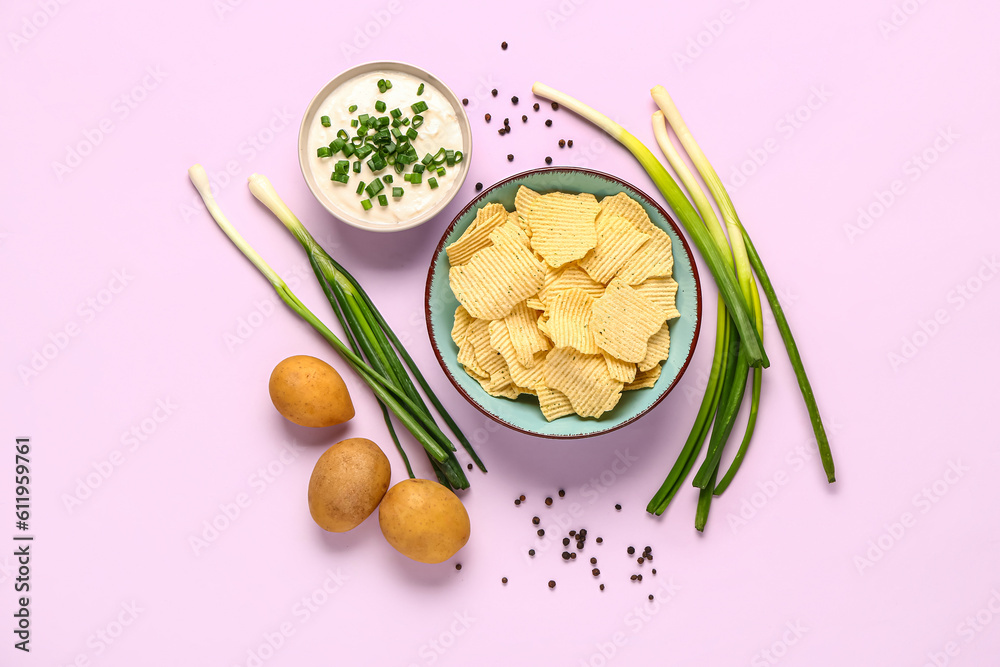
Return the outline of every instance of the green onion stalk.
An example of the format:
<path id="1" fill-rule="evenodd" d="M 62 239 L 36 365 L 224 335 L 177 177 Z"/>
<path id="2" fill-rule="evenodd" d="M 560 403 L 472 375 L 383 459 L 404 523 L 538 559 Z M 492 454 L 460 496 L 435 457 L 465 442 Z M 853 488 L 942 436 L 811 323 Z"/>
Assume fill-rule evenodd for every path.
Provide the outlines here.
<path id="1" fill-rule="evenodd" d="M 810 415 L 822 461 L 829 483 L 835 480 L 833 460 L 811 388 L 791 332 L 766 271 L 721 182 L 684 123 L 670 97 L 660 85 L 650 91 L 661 109 L 652 118 L 657 141 L 691 199 L 686 197 L 665 168 L 639 140 L 604 115 L 573 98 L 538 82 L 532 87 L 535 94 L 558 103 L 595 124 L 625 146 L 644 167 L 704 257 L 719 288 L 716 346 L 706 390 L 692 429 L 667 478 L 647 506 L 649 513 L 662 514 L 692 469 L 708 434 L 712 433 L 706 457 L 693 482 L 700 490 L 695 527 L 704 529 L 712 496 L 720 494 L 728 487 L 745 456 L 755 428 L 760 399 L 763 368 L 768 365 L 763 349 L 763 319 L 757 281 L 764 291 L 782 337 Z M 723 449 L 732 431 L 745 394 L 748 372 L 752 375 L 750 414 L 738 452 L 720 481 L 718 475 Z M 668 121 L 713 197 L 725 223 L 728 238 L 708 198 L 668 137 Z"/>
<path id="2" fill-rule="evenodd" d="M 405 362 L 454 432 L 461 433 L 453 421 L 445 412 L 414 364 L 371 301 L 352 277 L 338 265 L 313 240 L 309 257 L 320 283 L 345 331 L 349 344 L 342 341 L 298 299 L 285 283 L 231 224 L 222 212 L 211 193 L 208 177 L 202 166 L 197 164 L 189 169 L 189 176 L 213 218 L 230 239 L 268 280 L 280 298 L 329 342 L 345 361 L 373 391 L 382 408 L 393 439 L 402 454 L 409 476 L 414 475 L 388 417 L 390 411 L 404 425 L 424 448 L 442 484 L 455 489 L 468 488 L 469 483 L 454 453 L 455 447 L 439 427 L 407 376 L 393 350 L 399 351 Z M 312 238 L 288 210 L 289 219 L 282 221 L 300 241 Z M 485 468 L 461 434 L 459 438 L 483 472 Z M 287 209 L 275 193 L 274 202 Z"/>

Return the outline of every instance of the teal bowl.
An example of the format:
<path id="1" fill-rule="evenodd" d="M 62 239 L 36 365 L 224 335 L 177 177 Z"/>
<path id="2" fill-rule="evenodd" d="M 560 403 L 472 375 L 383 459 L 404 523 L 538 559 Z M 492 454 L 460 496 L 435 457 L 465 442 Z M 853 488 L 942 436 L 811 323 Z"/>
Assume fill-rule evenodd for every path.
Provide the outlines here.
<path id="1" fill-rule="evenodd" d="M 484 190 L 462 210 L 446 230 L 435 251 L 428 274 L 425 296 L 425 310 L 430 341 L 443 370 L 460 394 L 488 417 L 516 431 L 535 436 L 562 439 L 589 437 L 610 432 L 634 421 L 651 410 L 673 389 L 685 371 L 693 354 L 700 330 L 702 297 L 698 272 L 689 246 L 676 224 L 664 210 L 647 195 L 633 186 L 611 175 L 586 169 L 558 167 L 533 170 L 515 175 Z M 459 238 L 474 220 L 478 207 L 495 201 L 513 211 L 515 194 L 521 184 L 541 193 L 556 191 L 593 193 L 597 198 L 624 192 L 642 205 L 653 222 L 671 237 L 674 260 L 673 276 L 678 284 L 676 304 L 681 316 L 670 323 L 670 353 L 653 388 L 625 392 L 617 406 L 597 419 L 571 415 L 549 422 L 544 418 L 534 397 L 526 394 L 514 400 L 489 395 L 478 382 L 466 373 L 457 360 L 458 350 L 451 337 L 455 311 L 459 304 L 450 287 L 448 276 L 450 267 L 445 247 Z"/>

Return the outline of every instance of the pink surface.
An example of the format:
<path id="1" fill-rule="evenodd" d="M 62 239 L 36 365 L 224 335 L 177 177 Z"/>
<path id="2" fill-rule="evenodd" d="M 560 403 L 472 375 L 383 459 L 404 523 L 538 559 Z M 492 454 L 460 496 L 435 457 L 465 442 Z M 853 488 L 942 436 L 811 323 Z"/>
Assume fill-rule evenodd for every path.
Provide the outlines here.
<path id="1" fill-rule="evenodd" d="M 2 665 L 814 665 L 989 665 L 1000 655 L 998 436 L 987 420 L 997 405 L 998 245 L 993 181 L 998 144 L 997 9 L 987 3 L 848 2 L 829 5 L 789 2 L 652 3 L 626 14 L 623 4 L 573 1 L 493 3 L 476 15 L 459 2 L 269 3 L 232 1 L 152 3 L 17 1 L 4 3 L 0 109 L 5 213 L 0 223 L 4 294 L 0 541 L 14 535 L 14 437 L 32 437 L 31 654 L 15 651 L 9 628 L 0 652 Z M 650 180 L 622 149 L 570 113 L 530 110 L 537 79 L 601 108 L 651 145 L 649 87 L 666 84 L 727 184 L 786 304 L 832 437 L 839 482 L 826 486 L 792 373 L 770 321 L 766 334 L 771 359 L 755 443 L 732 488 L 714 504 L 706 535 L 693 531 L 694 490 L 687 488 L 659 521 L 642 511 L 684 441 L 709 364 L 714 325 L 710 307 L 694 363 L 672 397 L 639 422 L 609 436 L 576 442 L 547 442 L 502 430 L 462 401 L 440 372 L 427 341 L 421 305 L 426 266 L 441 232 L 481 182 L 543 164 L 543 157 L 611 172 L 652 193 Z M 325 534 L 311 521 L 305 503 L 306 482 L 321 451 L 345 436 L 368 436 L 385 446 L 398 481 L 404 474 L 369 393 L 349 376 L 359 415 L 346 426 L 317 431 L 290 426 L 270 406 L 265 383 L 274 364 L 291 354 L 313 354 L 343 365 L 319 337 L 291 314 L 200 208 L 185 171 L 197 161 L 214 174 L 233 172 L 218 194 L 221 207 L 273 265 L 317 312 L 328 313 L 298 246 L 243 187 L 250 172 L 264 173 L 309 227 L 367 286 L 491 467 L 463 497 L 473 521 L 473 538 L 455 560 L 439 566 L 418 566 L 387 547 L 373 519 L 347 535 Z M 429 68 L 469 102 L 476 143 L 471 175 L 453 206 L 421 229 L 378 237 L 339 225 L 312 199 L 297 169 L 295 140 L 300 114 L 316 90 L 350 64 L 400 58 Z M 558 544 L 528 560 L 523 551 L 536 545 L 532 514 L 559 536 L 576 503 L 571 528 L 585 527 L 603 575 L 595 581 L 586 562 L 562 563 Z M 10 629 L 15 606 L 13 542 L 0 555 L 0 611 Z M 653 546 L 658 574 L 632 584 L 626 546 Z M 189 541 L 213 521 L 225 527 L 197 554 Z M 561 487 L 568 493 L 548 510 L 541 501 Z M 495 133 L 505 115 L 515 130 L 504 138 Z M 431 473 L 407 441 L 422 476 Z"/>

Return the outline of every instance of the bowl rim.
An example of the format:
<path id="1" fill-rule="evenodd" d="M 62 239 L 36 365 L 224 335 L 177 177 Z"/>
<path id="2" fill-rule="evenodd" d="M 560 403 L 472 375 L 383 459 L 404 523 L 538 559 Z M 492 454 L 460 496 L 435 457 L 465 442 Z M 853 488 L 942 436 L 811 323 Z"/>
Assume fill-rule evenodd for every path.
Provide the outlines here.
<path id="1" fill-rule="evenodd" d="M 432 349 L 445 375 L 458 392 L 476 409 L 492 420 L 520 433 L 545 439 L 564 440 L 582 439 L 607 434 L 631 424 L 657 407 L 673 390 L 685 373 L 693 357 L 699 339 L 702 320 L 702 293 L 700 276 L 692 249 L 677 223 L 659 204 L 642 190 L 622 179 L 602 171 L 570 166 L 553 166 L 524 171 L 497 182 L 486 188 L 469 202 L 454 218 L 445 230 L 433 253 L 426 280 L 424 298 L 425 320 Z M 649 406 L 622 422 L 604 429 L 581 434 L 545 434 L 523 428 L 487 410 L 460 385 L 445 362 L 433 332 L 430 303 L 431 287 L 437 263 L 441 257 L 446 241 L 460 219 L 496 189 L 535 174 L 553 172 L 577 172 L 611 181 L 634 191 L 657 210 L 672 227 L 689 257 L 696 294 L 696 322 L 691 345 L 686 358 L 669 386 Z"/>
<path id="2" fill-rule="evenodd" d="M 453 90 L 440 79 L 426 69 L 405 61 L 375 60 L 358 64 L 342 71 L 325 83 L 312 98 L 304 110 L 297 135 L 297 149 L 300 172 L 309 190 L 320 205 L 337 220 L 355 228 L 380 233 L 402 231 L 416 227 L 432 219 L 448 206 L 461 189 L 469 173 L 473 147 L 473 136 L 468 116 L 460 100 Z M 354 77 L 378 69 L 396 70 L 409 75 L 417 74 L 439 89 L 455 110 L 463 138 L 464 168 L 459 170 L 458 181 L 453 187 L 451 193 L 431 208 L 409 220 L 390 225 L 382 223 L 366 223 L 347 218 L 342 210 L 333 208 L 314 182 L 311 168 L 308 163 L 308 119 L 316 114 L 319 104 L 331 94 L 335 88 Z"/>

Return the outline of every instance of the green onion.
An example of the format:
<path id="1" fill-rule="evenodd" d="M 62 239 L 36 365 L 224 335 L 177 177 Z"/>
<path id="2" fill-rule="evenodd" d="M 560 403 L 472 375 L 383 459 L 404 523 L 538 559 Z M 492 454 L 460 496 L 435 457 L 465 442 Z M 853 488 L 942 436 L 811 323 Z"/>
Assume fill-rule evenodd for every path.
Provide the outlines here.
<path id="1" fill-rule="evenodd" d="M 349 177 L 347 174 L 334 171 L 331 175 L 331 180 L 339 183 L 346 184 L 349 182 Z"/>
<path id="2" fill-rule="evenodd" d="M 419 164 L 415 164 L 411 170 L 415 173 L 421 173 L 425 171 L 425 165 L 421 163 Z"/>
<path id="3" fill-rule="evenodd" d="M 410 184 L 422 184 L 422 174 L 418 173 L 411 174 Z"/>
<path id="4" fill-rule="evenodd" d="M 411 126 L 406 132 L 405 135 L 411 142 L 417 139 L 418 135 L 417 131 Z"/>
<path id="5" fill-rule="evenodd" d="M 321 116 L 321 122 L 322 126 L 326 127 L 330 127 L 331 126 L 331 122 L 329 116 L 323 115 L 325 116 Z"/>
<path id="6" fill-rule="evenodd" d="M 438 183 L 435 177 L 432 177 L 428 179 L 428 184 L 431 189 L 435 189 L 438 187 Z"/>
<path id="7" fill-rule="evenodd" d="M 365 187 L 365 183 L 362 179 L 358 184 L 356 191 L 356 194 L 361 195 L 364 191 Z"/>
<path id="8" fill-rule="evenodd" d="M 437 176 L 442 177 L 446 175 L 446 169 L 443 167 L 437 169 Z"/>
<path id="9" fill-rule="evenodd" d="M 378 201 L 380 206 L 387 206 L 388 204 L 388 199 L 386 195 L 384 194 L 379 194 L 378 197 Z"/>
<path id="10" fill-rule="evenodd" d="M 461 163 L 464 159 L 464 154 L 460 151 L 455 151 L 454 158 L 455 165 Z"/>
<path id="11" fill-rule="evenodd" d="M 353 172 L 356 173 L 360 173 L 362 164 L 360 160 L 357 160 L 353 162 Z"/>
<path id="12" fill-rule="evenodd" d="M 375 103 L 375 109 L 380 113 L 385 112 L 386 108 L 386 106 L 385 102 L 381 100 L 377 100 Z"/>
<path id="13" fill-rule="evenodd" d="M 413 182 L 411 181 L 412 177 L 412 174 L 408 173 L 403 176 L 405 182 Z"/>
<path id="14" fill-rule="evenodd" d="M 398 108 L 395 108 L 390 111 L 390 115 L 395 119 L 399 119 L 402 115 L 402 111 Z"/>
<path id="15" fill-rule="evenodd" d="M 358 120 L 360 125 L 365 126 L 367 125 L 370 117 L 369 115 L 365 113 L 366 114 L 360 114 L 357 119 Z"/>
<path id="16" fill-rule="evenodd" d="M 357 111 L 358 107 L 357 105 L 351 105 L 347 108 L 349 113 L 353 113 Z"/>
<path id="17" fill-rule="evenodd" d="M 413 116 L 411 124 L 411 128 L 417 129 L 421 127 L 424 121 L 424 117 L 419 114 Z"/>
<path id="18" fill-rule="evenodd" d="M 422 82 L 418 87 L 418 88 L 416 93 L 419 97 L 424 91 L 425 86 Z"/>
<path id="19" fill-rule="evenodd" d="M 331 149 L 327 146 L 322 146 L 317 149 L 317 157 L 321 158 L 325 158 L 330 157 L 332 153 Z"/>
<path id="20" fill-rule="evenodd" d="M 365 211 L 370 210 L 373 206 L 370 200 L 371 199 L 365 199 L 361 201 L 361 205 L 362 207 Z"/>
<path id="21" fill-rule="evenodd" d="M 392 190 L 392 195 L 395 199 L 396 198 L 402 197 L 404 193 L 404 189 L 401 187 L 393 187 Z"/>
<path id="22" fill-rule="evenodd" d="M 420 114 L 423 112 L 428 110 L 427 104 L 423 101 L 419 101 L 411 105 L 411 109 L 414 114 Z"/>
<path id="23" fill-rule="evenodd" d="M 390 184 L 393 182 L 393 176 L 391 175 L 386 175 L 382 177 L 382 179 L 385 183 Z"/>
<path id="24" fill-rule="evenodd" d="M 377 87 L 380 93 L 385 93 L 386 89 L 387 91 L 386 83 L 385 79 L 379 79 L 377 83 Z"/>
<path id="25" fill-rule="evenodd" d="M 384 187 L 380 179 L 376 179 L 370 183 L 366 186 L 365 190 L 369 197 L 373 197 L 383 190 Z"/>
<path id="26" fill-rule="evenodd" d="M 338 138 L 334 140 L 329 144 L 329 148 L 332 154 L 340 151 L 343 147 L 345 143 L 343 140 Z"/>
<path id="27" fill-rule="evenodd" d="M 370 154 L 375 150 L 370 144 L 362 144 L 356 148 L 355 152 L 355 156 L 362 160 L 363 160 Z"/>

